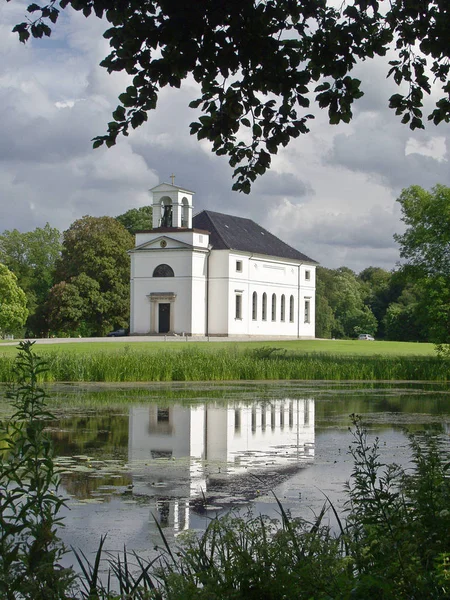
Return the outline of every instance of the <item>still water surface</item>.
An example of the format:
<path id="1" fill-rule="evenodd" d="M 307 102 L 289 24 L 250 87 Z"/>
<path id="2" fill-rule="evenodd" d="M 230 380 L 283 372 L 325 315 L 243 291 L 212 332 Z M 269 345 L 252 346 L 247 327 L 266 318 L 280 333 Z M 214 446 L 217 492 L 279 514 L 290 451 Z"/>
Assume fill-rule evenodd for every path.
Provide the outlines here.
<path id="1" fill-rule="evenodd" d="M 349 431 L 350 413 L 360 414 L 367 425 L 371 438 L 379 435 L 382 457 L 388 461 L 408 465 L 409 451 L 405 431 L 433 430 L 448 443 L 450 428 L 450 398 L 448 386 L 428 383 L 369 384 L 276 382 L 268 383 L 142 385 L 138 386 L 83 386 L 67 385 L 50 388 L 51 408 L 58 418 L 50 427 L 62 480 L 61 491 L 69 499 L 64 514 L 63 541 L 89 555 L 97 549 L 101 534 L 107 533 L 106 549 L 116 554 L 125 547 L 150 558 L 161 541 L 155 521 L 159 522 L 169 541 L 187 528 L 203 530 L 210 519 L 232 508 L 240 513 L 267 514 L 277 518 L 278 510 L 272 491 L 293 515 L 312 519 L 328 496 L 339 510 L 345 502 L 344 484 L 350 477 L 352 461 L 347 451 L 353 439 Z M 0 415 L 9 409 L 0 403 Z"/>

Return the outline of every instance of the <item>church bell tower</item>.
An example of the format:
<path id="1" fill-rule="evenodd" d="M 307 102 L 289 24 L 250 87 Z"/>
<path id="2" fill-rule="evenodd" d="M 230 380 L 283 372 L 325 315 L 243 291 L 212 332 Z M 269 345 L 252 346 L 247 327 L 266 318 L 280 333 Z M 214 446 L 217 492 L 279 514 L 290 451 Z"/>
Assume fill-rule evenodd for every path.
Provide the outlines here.
<path id="1" fill-rule="evenodd" d="M 165 228 L 180 229 L 192 229 L 193 192 L 172 184 L 163 183 L 149 190 L 152 194 L 152 206 L 153 214 L 152 225 L 153 229 Z"/>

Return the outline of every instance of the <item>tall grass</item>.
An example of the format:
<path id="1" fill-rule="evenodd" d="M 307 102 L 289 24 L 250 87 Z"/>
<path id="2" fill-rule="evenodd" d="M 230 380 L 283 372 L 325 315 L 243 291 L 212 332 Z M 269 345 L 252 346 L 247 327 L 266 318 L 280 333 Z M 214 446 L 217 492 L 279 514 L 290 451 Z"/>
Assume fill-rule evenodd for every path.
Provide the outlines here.
<path id="1" fill-rule="evenodd" d="M 324 353 L 299 354 L 286 352 L 282 353 L 273 348 L 259 348 L 255 350 L 240 350 L 236 347 L 218 349 L 213 352 L 199 348 L 163 349 L 150 352 L 128 347 L 115 351 L 67 353 L 60 349 L 46 351 L 45 356 L 49 369 L 42 377 L 42 381 L 49 382 L 159 382 L 184 381 L 268 380 L 332 380 L 336 381 L 403 380 L 448 381 L 450 360 L 434 356 L 353 356 Z M 10 382 L 13 377 L 13 356 L 6 355 L 0 359 L 0 382 Z"/>

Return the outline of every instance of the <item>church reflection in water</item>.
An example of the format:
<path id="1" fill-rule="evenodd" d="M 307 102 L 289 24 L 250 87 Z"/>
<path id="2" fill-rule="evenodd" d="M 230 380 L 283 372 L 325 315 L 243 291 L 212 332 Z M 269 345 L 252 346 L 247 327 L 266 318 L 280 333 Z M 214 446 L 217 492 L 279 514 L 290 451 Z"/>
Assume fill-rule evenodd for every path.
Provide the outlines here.
<path id="1" fill-rule="evenodd" d="M 265 494 L 312 461 L 314 457 L 314 399 L 285 399 L 248 405 L 236 404 L 227 406 L 208 404 L 185 407 L 178 405 L 164 407 L 155 405 L 130 408 L 128 461 L 133 473 L 133 497 L 145 497 L 150 501 L 151 513 L 157 517 L 161 526 L 170 526 L 176 533 L 195 525 L 196 518 L 210 510 L 225 508 L 247 503 L 259 495 Z"/>

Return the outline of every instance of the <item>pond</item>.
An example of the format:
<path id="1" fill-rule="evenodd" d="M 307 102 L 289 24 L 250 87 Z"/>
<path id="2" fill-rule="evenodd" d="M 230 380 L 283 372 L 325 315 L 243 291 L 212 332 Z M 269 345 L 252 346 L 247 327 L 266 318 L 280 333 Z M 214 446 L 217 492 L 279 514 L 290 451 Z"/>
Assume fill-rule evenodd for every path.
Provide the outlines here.
<path id="1" fill-rule="evenodd" d="M 96 551 L 101 535 L 107 533 L 106 549 L 116 554 L 125 546 L 147 558 L 153 556 L 161 540 L 156 520 L 170 543 L 185 529 L 203 530 L 211 518 L 231 509 L 244 514 L 248 511 L 279 517 L 279 511 L 274 494 L 292 515 L 313 519 L 328 497 L 339 511 L 345 502 L 344 484 L 350 477 L 353 462 L 347 451 L 352 441 L 349 414 L 361 414 L 372 439 L 379 435 L 383 460 L 407 465 L 410 455 L 405 431 L 431 430 L 448 442 L 450 429 L 449 386 L 429 383 L 380 383 L 280 382 L 219 384 L 62 385 L 49 388 L 50 407 L 57 419 L 49 426 L 61 475 L 61 491 L 68 499 L 61 536 L 66 544 L 82 550 L 89 557 Z M 9 413 L 5 403 L 0 402 L 0 416 Z"/>

